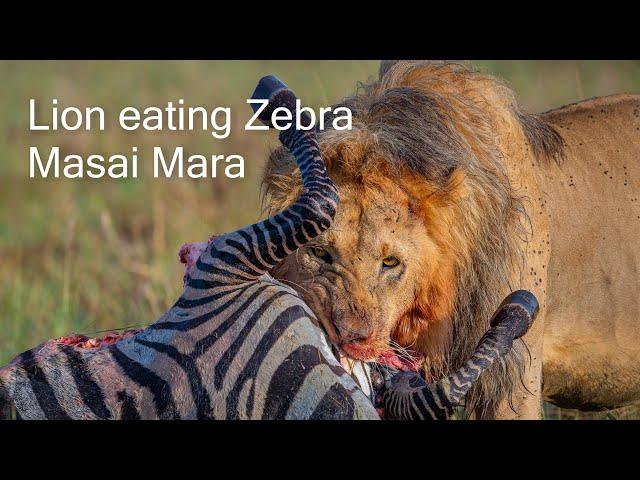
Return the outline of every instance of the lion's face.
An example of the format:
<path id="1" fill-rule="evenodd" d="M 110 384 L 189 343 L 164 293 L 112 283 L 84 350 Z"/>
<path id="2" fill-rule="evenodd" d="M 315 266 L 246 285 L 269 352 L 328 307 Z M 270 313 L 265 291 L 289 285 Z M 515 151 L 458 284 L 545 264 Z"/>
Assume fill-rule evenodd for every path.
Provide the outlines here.
<path id="1" fill-rule="evenodd" d="M 436 318 L 429 318 L 430 313 L 440 317 L 445 312 L 436 312 L 422 305 L 421 299 L 427 299 L 430 293 L 435 295 L 429 303 L 430 308 L 439 304 L 433 285 L 441 282 L 446 258 L 425 221 L 421 204 L 409 193 L 390 180 L 380 177 L 376 182 L 365 187 L 354 183 L 338 183 L 340 203 L 334 226 L 311 245 L 290 256 L 275 274 L 290 281 L 318 316 L 332 341 L 340 346 L 352 357 L 364 360 L 376 359 L 395 342 L 403 347 L 414 348 L 420 332 L 425 331 Z"/>

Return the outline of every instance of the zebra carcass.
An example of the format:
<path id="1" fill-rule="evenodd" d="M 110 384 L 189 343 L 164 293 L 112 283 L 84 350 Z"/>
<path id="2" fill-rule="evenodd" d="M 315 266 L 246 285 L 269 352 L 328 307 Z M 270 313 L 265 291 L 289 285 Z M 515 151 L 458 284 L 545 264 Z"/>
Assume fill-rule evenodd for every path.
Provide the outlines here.
<path id="1" fill-rule="evenodd" d="M 20 355 L 0 370 L 0 414 L 7 416 L 13 410 L 22 419 L 378 419 L 377 400 L 389 418 L 447 418 L 483 370 L 511 348 L 512 341 L 527 332 L 537 307 L 530 294 L 518 293 L 513 301 L 503 306 L 472 358 L 456 373 L 434 384 L 426 384 L 419 375 L 385 371 L 384 380 L 375 382 L 380 391 L 371 388 L 370 367 L 359 363 L 348 373 L 335 356 L 313 313 L 293 289 L 273 279 L 268 272 L 286 257 L 331 226 L 338 202 L 337 192 L 324 167 L 314 132 L 291 129 L 280 132 L 280 139 L 296 158 L 303 180 L 304 190 L 292 206 L 261 222 L 209 240 L 186 275 L 184 293 L 164 315 L 146 329 L 95 339 L 77 336 L 51 340 Z M 267 123 L 275 107 L 294 108 L 296 97 L 276 77 L 264 77 L 254 93 L 254 99 L 270 99 L 261 119 Z"/>

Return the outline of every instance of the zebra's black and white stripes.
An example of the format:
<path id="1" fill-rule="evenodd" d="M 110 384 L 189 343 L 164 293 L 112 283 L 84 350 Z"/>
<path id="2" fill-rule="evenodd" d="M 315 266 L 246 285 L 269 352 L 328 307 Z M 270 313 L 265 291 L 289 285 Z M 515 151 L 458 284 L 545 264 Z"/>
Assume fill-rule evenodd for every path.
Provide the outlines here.
<path id="1" fill-rule="evenodd" d="M 184 293 L 167 313 L 147 329 L 107 347 L 86 348 L 50 341 L 18 357 L 0 372 L 0 399 L 10 399 L 21 418 L 160 418 L 164 419 L 307 418 L 378 418 L 369 399 L 335 358 L 313 314 L 295 291 L 270 277 L 267 272 L 288 255 L 331 226 L 338 200 L 336 188 L 326 173 L 314 132 L 290 129 L 281 133 L 280 138 L 296 158 L 303 180 L 303 191 L 293 205 L 268 219 L 211 240 L 187 276 Z M 269 98 L 267 113 L 279 106 L 295 106 L 295 95 L 274 77 L 265 77 L 258 85 L 253 98 Z"/>
<path id="2" fill-rule="evenodd" d="M 379 419 L 371 399 L 337 361 L 313 313 L 294 290 L 270 277 L 268 272 L 284 258 L 331 226 L 338 202 L 338 193 L 324 166 L 314 132 L 291 129 L 280 133 L 280 139 L 295 157 L 302 176 L 303 190 L 297 200 L 287 209 L 263 221 L 210 240 L 185 277 L 185 289 L 179 300 L 155 323 L 142 331 L 126 333 L 118 342 L 97 348 L 87 342 L 49 341 L 22 354 L 0 370 L 0 415 L 7 416 L 11 406 L 20 419 Z M 522 316 L 513 315 L 498 322 L 482 341 L 476 354 L 461 371 L 433 385 L 420 384 L 419 376 L 410 378 L 405 389 L 402 376 L 390 381 L 382 398 L 389 417 L 414 418 L 444 418 L 491 361 L 511 348 L 511 342 L 529 328 Z M 293 107 L 296 99 L 292 92 L 274 77 L 263 78 L 253 97 L 270 99 L 261 119 L 265 121 L 276 106 Z"/>
<path id="3" fill-rule="evenodd" d="M 202 277 L 190 279 L 189 286 L 218 280 L 222 283 L 245 282 L 255 280 L 266 274 L 287 256 L 308 243 L 332 225 L 338 202 L 337 189 L 329 177 L 323 162 L 314 130 L 307 131 L 292 128 L 281 131 L 279 138 L 295 158 L 303 180 L 303 191 L 292 206 L 260 222 L 220 237 L 209 245 L 197 267 Z M 296 96 L 274 77 L 266 77 L 261 80 L 252 97 L 270 94 L 269 106 L 261 113 L 260 120 L 269 123 L 271 113 L 276 107 L 295 108 Z M 303 123 L 309 124 L 308 114 L 303 112 Z"/>

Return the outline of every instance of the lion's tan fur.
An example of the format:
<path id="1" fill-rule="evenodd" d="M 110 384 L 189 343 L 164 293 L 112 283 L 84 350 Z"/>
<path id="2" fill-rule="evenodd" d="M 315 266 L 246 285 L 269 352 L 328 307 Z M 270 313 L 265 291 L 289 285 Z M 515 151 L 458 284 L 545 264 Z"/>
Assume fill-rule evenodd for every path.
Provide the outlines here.
<path id="1" fill-rule="evenodd" d="M 539 273 L 548 265 L 549 215 L 536 206 L 544 194 L 539 181 L 540 172 L 561 166 L 566 156 L 566 144 L 554 124 L 543 117 L 526 113 L 518 107 L 512 91 L 503 83 L 454 62 L 382 62 L 379 78 L 342 102 L 354 111 L 353 131 L 325 131 L 319 138 L 325 161 L 345 200 L 344 215 L 325 242 L 329 245 L 342 246 L 343 266 L 355 278 L 364 278 L 357 261 L 348 258 L 350 245 L 356 245 L 361 235 L 373 235 L 350 227 L 365 210 L 380 207 L 380 197 L 391 209 L 394 203 L 418 216 L 424 226 L 424 239 L 415 241 L 414 248 L 426 257 L 412 260 L 421 265 L 412 271 L 422 274 L 412 306 L 393 319 L 388 334 L 400 344 L 420 351 L 427 356 L 426 373 L 435 377 L 460 366 L 477 343 L 501 297 L 511 289 L 531 288 L 546 307 L 546 274 Z M 536 347 L 530 359 L 523 342 L 505 359 L 484 376 L 468 398 L 468 407 L 482 413 L 498 411 L 505 402 L 510 402 L 530 362 L 541 363 L 541 340 L 528 342 Z M 264 178 L 267 208 L 275 211 L 292 202 L 300 188 L 299 174 L 290 158 L 280 149 L 271 156 Z M 333 299 L 350 297 L 350 301 L 364 305 L 369 297 L 351 282 L 349 290 L 335 279 L 326 289 L 332 289 Z M 311 284 L 304 283 L 294 264 L 286 265 L 275 273 L 297 283 L 302 294 L 324 275 L 329 279 L 329 273 L 313 272 Z M 535 367 L 524 388 L 517 393 L 519 399 L 526 398 L 528 388 L 539 395 L 540 367 Z M 544 245 L 544 252 L 530 249 L 537 241 Z M 541 336 L 542 326 L 529 337 Z M 367 317 L 366 305 L 358 317 Z M 326 307 L 327 298 L 317 304 Z M 382 229 L 373 222 L 372 230 Z"/>

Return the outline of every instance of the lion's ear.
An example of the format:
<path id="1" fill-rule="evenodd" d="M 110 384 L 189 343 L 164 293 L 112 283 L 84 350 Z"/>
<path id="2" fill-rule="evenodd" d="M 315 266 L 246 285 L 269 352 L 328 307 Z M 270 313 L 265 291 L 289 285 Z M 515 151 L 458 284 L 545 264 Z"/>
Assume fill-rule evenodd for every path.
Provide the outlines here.
<path id="1" fill-rule="evenodd" d="M 451 169 L 447 176 L 439 181 L 427 181 L 423 178 L 415 175 L 407 176 L 402 179 L 403 185 L 409 194 L 412 200 L 408 206 L 409 212 L 419 215 L 423 215 L 427 212 L 444 207 L 454 205 L 467 198 L 470 194 L 469 184 L 467 180 L 467 176 L 462 168 L 459 167 Z"/>

